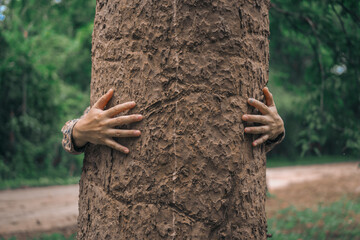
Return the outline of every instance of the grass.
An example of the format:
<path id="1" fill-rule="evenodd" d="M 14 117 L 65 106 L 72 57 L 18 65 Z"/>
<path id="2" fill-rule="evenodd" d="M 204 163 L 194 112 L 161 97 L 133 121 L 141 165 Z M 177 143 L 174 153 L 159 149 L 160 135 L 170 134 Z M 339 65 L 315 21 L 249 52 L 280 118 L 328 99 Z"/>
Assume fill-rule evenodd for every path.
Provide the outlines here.
<path id="1" fill-rule="evenodd" d="M 55 233 L 54 234 L 47 235 L 49 234 L 44 234 L 38 237 L 33 238 L 29 238 L 29 240 L 75 240 L 76 238 L 76 234 L 73 234 L 69 237 L 64 236 L 63 234 Z M 15 240 L 18 238 L 14 237 L 12 237 L 7 240 Z M 0 239 L 3 240 L 3 238 Z"/>
<path id="2" fill-rule="evenodd" d="M 310 157 L 306 157 L 302 158 L 301 157 L 293 159 L 285 158 L 278 158 L 274 157 L 267 159 L 267 167 L 270 168 L 278 167 L 293 166 L 307 165 L 322 164 L 334 163 L 347 162 L 353 162 L 360 161 L 360 159 L 354 157 L 342 156 L 314 156 Z"/>
<path id="3" fill-rule="evenodd" d="M 64 235 L 55 233 L 56 234 L 48 235 L 43 235 L 39 237 L 31 239 L 34 240 L 75 240 L 76 238 L 76 234 L 73 234 L 69 237 L 65 237 Z"/>
<path id="4" fill-rule="evenodd" d="M 360 240 L 360 200 L 355 201 L 343 199 L 328 206 L 319 205 L 316 211 L 309 209 L 299 211 L 294 207 L 290 207 L 279 211 L 276 216 L 268 220 L 269 232 L 273 235 L 272 239 L 279 240 L 333 240 L 337 239 L 346 240 Z"/>
<path id="5" fill-rule="evenodd" d="M 19 188 L 36 187 L 47 186 L 58 185 L 62 185 L 79 184 L 80 177 L 57 178 L 43 177 L 39 177 L 41 178 L 33 179 L 22 179 L 4 180 L 0 181 L 0 190 L 11 189 Z"/>

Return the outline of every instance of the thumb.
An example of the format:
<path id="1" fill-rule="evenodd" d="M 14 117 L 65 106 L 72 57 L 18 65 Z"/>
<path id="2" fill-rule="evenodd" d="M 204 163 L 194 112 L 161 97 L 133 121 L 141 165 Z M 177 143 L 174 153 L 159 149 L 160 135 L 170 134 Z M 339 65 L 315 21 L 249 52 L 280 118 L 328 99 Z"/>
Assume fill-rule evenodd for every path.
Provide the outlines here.
<path id="1" fill-rule="evenodd" d="M 94 107 L 100 109 L 104 109 L 107 104 L 112 97 L 113 95 L 114 90 L 112 89 L 111 89 L 99 99 L 98 100 L 94 105 Z"/>
<path id="2" fill-rule="evenodd" d="M 273 97 L 268 88 L 269 87 L 265 87 L 264 89 L 263 87 L 263 92 L 265 96 L 266 101 L 266 105 L 268 106 L 272 106 L 275 105 Z"/>

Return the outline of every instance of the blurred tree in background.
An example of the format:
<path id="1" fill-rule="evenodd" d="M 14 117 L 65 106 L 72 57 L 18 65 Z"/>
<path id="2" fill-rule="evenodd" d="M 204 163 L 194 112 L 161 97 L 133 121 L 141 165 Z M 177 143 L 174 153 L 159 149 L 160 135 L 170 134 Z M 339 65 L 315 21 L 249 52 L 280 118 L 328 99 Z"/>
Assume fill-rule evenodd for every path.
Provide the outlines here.
<path id="1" fill-rule="evenodd" d="M 60 130 L 65 121 L 79 116 L 88 104 L 88 92 L 91 70 L 91 61 L 90 56 L 92 25 L 95 12 L 95 1 L 82 0 L 78 1 L 20 0 L 12 0 L 10 1 L 0 1 L 5 19 L 0 24 L 0 97 L 2 105 L 0 109 L 0 117 L 1 121 L 0 130 L 1 143 L 0 148 L 0 179 L 25 178 L 34 178 L 40 176 L 69 176 L 80 173 L 82 160 L 73 156 L 64 153 L 61 146 L 62 136 Z"/>
<path id="2" fill-rule="evenodd" d="M 0 0 L 0 140 L 0 179 L 31 178 L 42 176 L 58 176 L 63 177 L 80 174 L 83 156 L 76 157 L 63 152 L 61 145 L 62 136 L 60 129 L 67 120 L 79 117 L 89 103 L 89 90 L 91 71 L 91 39 L 95 10 L 95 0 Z M 286 128 L 286 137 L 284 142 L 270 154 L 273 156 L 295 157 L 299 155 L 348 154 L 359 156 L 360 148 L 360 78 L 359 74 L 360 54 L 360 2 L 356 0 L 272 0 L 272 7 L 270 11 L 271 36 L 270 49 L 270 89 L 274 94 L 278 109 L 285 122 Z"/>
<path id="3" fill-rule="evenodd" d="M 360 46 L 360 0 L 308 0 L 302 1 L 272 0 L 270 14 L 271 31 L 270 54 L 270 83 L 273 87 L 274 93 L 280 114 L 284 119 L 286 127 L 286 141 L 271 154 L 283 154 L 287 156 L 295 156 L 299 154 L 333 155 L 348 154 L 359 156 L 360 150 Z"/>

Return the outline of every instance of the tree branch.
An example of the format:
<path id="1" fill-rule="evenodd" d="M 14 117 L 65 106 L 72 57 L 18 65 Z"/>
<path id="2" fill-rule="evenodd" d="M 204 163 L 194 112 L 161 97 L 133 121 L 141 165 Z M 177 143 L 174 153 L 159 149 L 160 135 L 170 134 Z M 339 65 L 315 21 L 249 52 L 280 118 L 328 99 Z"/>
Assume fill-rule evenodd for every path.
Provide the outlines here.
<path id="1" fill-rule="evenodd" d="M 317 57 L 318 66 L 320 70 L 321 83 L 320 104 L 320 109 L 322 113 L 324 106 L 324 101 L 325 81 L 325 73 L 324 68 L 322 62 L 322 56 L 320 52 L 321 41 L 318 35 L 315 25 L 311 19 L 307 16 L 301 15 L 303 14 L 298 14 L 287 11 L 280 8 L 275 4 L 271 2 L 270 6 L 276 10 L 278 12 L 283 14 L 287 17 L 292 16 L 290 17 L 295 17 L 301 19 L 309 25 L 314 36 L 316 40 L 316 44 L 314 45 L 310 43 L 313 47 L 314 52 Z M 297 27 L 296 28 L 305 35 L 307 35 L 308 34 Z M 290 18 L 289 20 L 290 24 L 291 24 Z"/>
<path id="2" fill-rule="evenodd" d="M 360 26 L 360 19 L 358 15 L 349 9 L 344 5 L 343 1 L 338 1 L 338 3 L 343 9 L 344 10 L 351 16 L 356 24 Z"/>
<path id="3" fill-rule="evenodd" d="M 322 63 L 322 56 L 320 52 L 320 48 L 321 42 L 317 34 L 315 26 L 311 19 L 307 17 L 302 16 L 305 20 L 310 26 L 314 34 L 316 41 L 316 45 L 314 49 L 315 54 L 316 53 L 318 61 L 319 68 L 320 70 L 321 80 L 321 84 L 320 103 L 320 109 L 322 113 L 324 105 L 324 100 L 325 82 L 325 72 Z"/>

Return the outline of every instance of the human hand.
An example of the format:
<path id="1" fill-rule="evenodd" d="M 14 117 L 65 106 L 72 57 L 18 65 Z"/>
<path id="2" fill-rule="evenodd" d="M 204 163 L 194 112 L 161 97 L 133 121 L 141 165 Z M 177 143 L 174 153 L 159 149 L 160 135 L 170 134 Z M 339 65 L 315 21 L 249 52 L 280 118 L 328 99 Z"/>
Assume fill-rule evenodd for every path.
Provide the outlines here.
<path id="1" fill-rule="evenodd" d="M 247 127 L 244 129 L 245 133 L 254 134 L 262 134 L 262 136 L 254 141 L 251 145 L 256 146 L 263 143 L 269 139 L 273 140 L 274 139 L 284 132 L 284 123 L 277 111 L 274 100 L 272 95 L 267 87 L 262 89 L 266 100 L 266 104 L 263 103 L 255 99 L 251 98 L 248 99 L 248 103 L 252 106 L 258 109 L 263 115 L 254 115 L 246 114 L 242 116 L 242 120 L 250 122 L 254 122 L 264 124 L 261 126 Z"/>
<path id="2" fill-rule="evenodd" d="M 131 130 L 115 129 L 116 126 L 137 122 L 142 120 L 143 116 L 138 114 L 113 117 L 120 113 L 135 107 L 136 103 L 134 102 L 128 102 L 121 104 L 119 104 L 107 110 L 103 110 L 113 95 L 114 90 L 111 89 L 97 101 L 87 114 L 76 123 L 73 129 L 72 136 L 74 140 L 74 144 L 78 147 L 82 147 L 88 142 L 95 144 L 99 144 L 106 145 L 114 149 L 125 153 L 129 153 L 129 149 L 121 145 L 114 140 L 113 137 L 136 137 L 141 135 L 140 130 Z"/>

